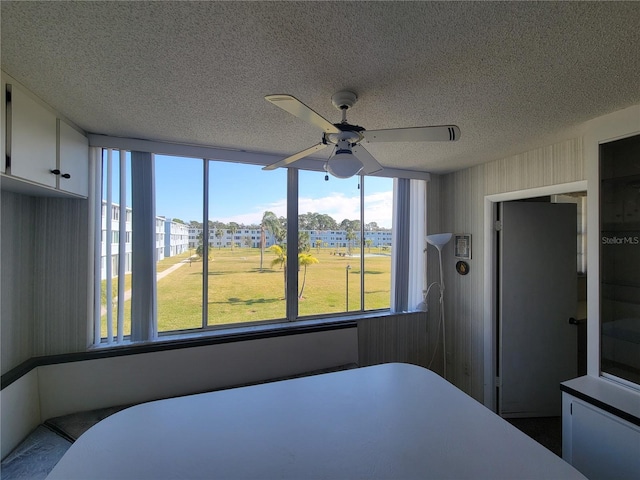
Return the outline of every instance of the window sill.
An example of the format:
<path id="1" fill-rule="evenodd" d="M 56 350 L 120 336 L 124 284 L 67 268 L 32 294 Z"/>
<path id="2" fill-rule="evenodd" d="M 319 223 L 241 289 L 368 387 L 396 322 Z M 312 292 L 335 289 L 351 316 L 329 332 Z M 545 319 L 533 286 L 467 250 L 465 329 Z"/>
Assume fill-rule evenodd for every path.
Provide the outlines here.
<path id="1" fill-rule="evenodd" d="M 358 320 L 390 316 L 389 310 L 381 310 L 372 312 L 348 314 L 332 317 L 326 317 L 300 320 L 295 322 L 264 323 L 259 325 L 249 325 L 194 332 L 164 335 L 152 342 L 134 342 L 126 341 L 120 344 L 103 344 L 91 347 L 85 352 L 80 352 L 31 358 L 2 375 L 0 389 L 5 388 L 35 368 L 40 366 L 120 356 L 141 354 L 174 349 L 188 348 L 241 341 L 248 341 L 282 336 L 311 333 L 349 328 L 356 328 Z"/>
<path id="2" fill-rule="evenodd" d="M 634 424 L 640 426 L 640 392 L 603 377 L 584 376 L 561 383 L 560 390 Z"/>
<path id="3" fill-rule="evenodd" d="M 236 341 L 249 340 L 319 331 L 354 327 L 357 320 L 382 317 L 390 315 L 389 310 L 380 310 L 371 312 L 348 314 L 338 316 L 310 318 L 299 320 L 294 322 L 280 321 L 256 324 L 245 324 L 238 326 L 230 325 L 223 327 L 202 330 L 161 333 L 155 341 L 133 342 L 126 340 L 118 344 L 103 343 L 90 347 L 89 351 L 119 350 L 126 348 L 147 348 L 160 347 L 164 349 L 173 345 L 179 348 L 186 342 L 190 346 L 197 346 L 192 344 L 196 343 L 205 345 L 217 343 L 226 343 Z"/>

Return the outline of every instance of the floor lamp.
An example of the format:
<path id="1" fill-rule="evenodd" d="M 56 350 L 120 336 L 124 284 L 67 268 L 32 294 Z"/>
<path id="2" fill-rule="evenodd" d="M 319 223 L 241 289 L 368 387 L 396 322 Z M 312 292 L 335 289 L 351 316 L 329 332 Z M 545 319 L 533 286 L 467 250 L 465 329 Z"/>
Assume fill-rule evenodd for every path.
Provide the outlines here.
<path id="1" fill-rule="evenodd" d="M 440 282 L 434 282 L 430 284 L 425 293 L 425 302 L 426 302 L 428 294 L 432 286 L 437 285 L 440 293 L 439 298 L 440 320 L 438 331 L 441 323 L 443 342 L 443 376 L 446 380 L 446 355 L 445 318 L 443 300 L 444 291 L 445 289 L 443 276 L 442 249 L 452 238 L 452 233 L 442 233 L 440 234 L 434 234 L 426 236 L 426 242 L 431 245 L 437 248 L 439 256 Z M 429 367 L 431 366 L 437 350 L 437 345 L 430 363 Z"/>

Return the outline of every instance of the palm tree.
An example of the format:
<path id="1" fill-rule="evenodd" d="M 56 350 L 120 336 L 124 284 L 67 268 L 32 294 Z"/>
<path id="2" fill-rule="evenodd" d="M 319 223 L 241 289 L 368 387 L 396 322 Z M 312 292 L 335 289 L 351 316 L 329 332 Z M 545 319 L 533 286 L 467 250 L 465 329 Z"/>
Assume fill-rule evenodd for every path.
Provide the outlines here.
<path id="1" fill-rule="evenodd" d="M 198 240 L 198 245 L 196 249 L 196 254 L 197 256 L 202 258 L 203 256 L 204 250 L 203 245 L 203 241 L 204 235 L 203 237 L 203 232 L 201 232 L 197 235 L 196 239 Z"/>
<path id="2" fill-rule="evenodd" d="M 365 242 L 368 248 L 368 252 L 370 253 L 372 243 L 373 243 L 372 239 L 369 238 L 365 240 Z"/>
<path id="3" fill-rule="evenodd" d="M 283 269 L 284 273 L 284 297 L 286 300 L 287 294 L 287 263 L 286 246 L 283 246 L 275 244 L 270 247 L 270 250 L 277 256 L 271 262 L 272 267 L 279 265 Z"/>
<path id="4" fill-rule="evenodd" d="M 298 234 L 298 251 L 299 253 L 304 252 L 308 252 L 310 249 L 310 235 L 308 231 L 299 231 Z"/>
<path id="5" fill-rule="evenodd" d="M 318 252 L 319 253 L 323 243 L 321 239 L 317 238 L 319 239 L 316 239 L 315 244 L 316 247 Z"/>
<path id="6" fill-rule="evenodd" d="M 277 243 L 281 244 L 285 242 L 287 234 L 287 221 L 286 217 L 285 217 L 280 216 L 278 220 L 280 227 L 274 232 L 273 233 L 275 237 Z"/>
<path id="7" fill-rule="evenodd" d="M 351 251 L 353 243 L 353 241 L 357 238 L 356 233 L 354 230 L 350 229 L 346 231 L 346 235 L 345 236 L 348 242 L 347 246 L 348 254 L 349 255 L 351 255 Z"/>
<path id="8" fill-rule="evenodd" d="M 219 249 L 221 248 L 221 244 L 220 240 L 223 236 L 223 230 L 219 228 L 216 228 L 215 232 L 215 236 L 218 240 Z"/>
<path id="9" fill-rule="evenodd" d="M 266 232 L 268 231 L 276 237 L 276 233 L 280 231 L 281 226 L 277 216 L 271 211 L 264 212 L 260 227 L 261 232 L 260 247 L 260 270 L 263 271 L 263 257 L 264 251 L 266 244 Z"/>
<path id="10" fill-rule="evenodd" d="M 204 245 L 204 240 L 203 242 L 204 237 L 203 233 L 201 233 L 197 236 L 197 240 L 199 241 L 198 245 L 196 249 L 196 255 L 201 258 L 201 259 L 205 257 L 205 251 L 206 253 L 206 258 L 209 260 L 213 259 L 212 258 L 212 253 L 209 247 Z"/>
<path id="11" fill-rule="evenodd" d="M 302 285 L 298 297 L 300 299 L 302 299 L 306 281 L 307 266 L 319 263 L 319 260 L 310 254 L 308 253 L 300 253 L 298 256 L 298 265 L 304 267 L 304 272 Z"/>
<path id="12" fill-rule="evenodd" d="M 228 225 L 227 231 L 231 236 L 232 237 L 231 242 L 231 249 L 233 252 L 235 240 L 234 238 L 235 234 L 238 230 L 239 226 L 236 222 L 230 222 Z"/>

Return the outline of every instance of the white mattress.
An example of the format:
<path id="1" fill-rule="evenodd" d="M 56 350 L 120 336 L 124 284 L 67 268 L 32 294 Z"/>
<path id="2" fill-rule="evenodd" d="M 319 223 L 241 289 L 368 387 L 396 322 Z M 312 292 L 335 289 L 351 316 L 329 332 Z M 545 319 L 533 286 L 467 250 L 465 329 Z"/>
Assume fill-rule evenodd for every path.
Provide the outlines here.
<path id="1" fill-rule="evenodd" d="M 90 429 L 76 441 L 50 474 L 49 479 L 171 479 L 180 478 L 233 479 L 246 478 L 277 479 L 346 478 L 387 479 L 432 478 L 443 479 L 584 478 L 577 470 L 494 414 L 476 401 L 435 374 L 423 368 L 404 364 L 387 364 L 304 378 L 158 401 L 132 407 L 107 418 Z"/>

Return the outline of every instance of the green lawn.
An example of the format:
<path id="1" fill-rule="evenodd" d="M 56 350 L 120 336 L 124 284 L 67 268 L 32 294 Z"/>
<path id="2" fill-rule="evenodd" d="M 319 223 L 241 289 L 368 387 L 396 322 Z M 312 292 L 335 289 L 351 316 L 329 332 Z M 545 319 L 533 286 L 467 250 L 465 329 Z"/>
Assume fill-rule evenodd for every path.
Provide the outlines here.
<path id="1" fill-rule="evenodd" d="M 264 253 L 263 270 L 260 270 L 260 249 L 238 248 L 212 249 L 209 265 L 208 325 L 217 325 L 285 318 L 284 271 L 278 266 L 271 268 L 271 261 L 276 257 L 268 250 Z M 309 252 L 320 261 L 307 267 L 307 277 L 303 297 L 299 302 L 299 316 L 344 312 L 346 308 L 346 277 L 349 277 L 349 311 L 360 310 L 360 258 L 333 255 L 334 249 L 313 249 Z M 158 328 L 159 332 L 202 327 L 202 260 L 197 260 L 182 266 L 157 282 L 158 311 Z M 390 281 L 391 257 L 387 255 L 365 256 L 365 309 L 389 308 L 390 300 Z M 187 258 L 188 254 L 165 259 L 158 263 L 158 273 Z M 125 334 L 130 333 L 130 300 L 125 305 Z M 106 336 L 106 321 L 103 315 L 102 334 Z M 302 284 L 304 269 L 299 271 L 299 288 Z M 131 283 L 124 283 L 128 289 Z M 347 265 L 353 267 L 347 271 Z M 114 307 L 114 324 L 116 316 Z"/>

